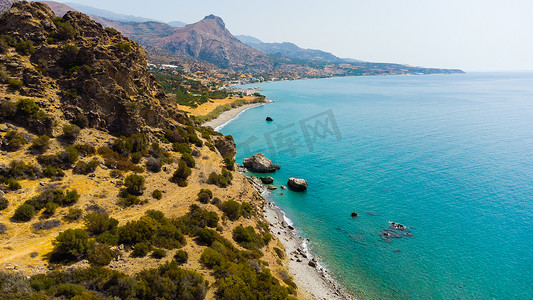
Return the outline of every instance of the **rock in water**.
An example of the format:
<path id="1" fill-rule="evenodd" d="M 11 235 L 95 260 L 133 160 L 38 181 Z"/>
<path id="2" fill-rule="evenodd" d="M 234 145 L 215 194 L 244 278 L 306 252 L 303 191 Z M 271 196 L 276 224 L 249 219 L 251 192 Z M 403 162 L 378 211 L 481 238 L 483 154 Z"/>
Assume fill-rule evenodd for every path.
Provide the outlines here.
<path id="1" fill-rule="evenodd" d="M 266 121 L 272 121 L 274 120 L 270 117 L 266 117 Z"/>
<path id="2" fill-rule="evenodd" d="M 306 181 L 306 180 L 298 178 L 294 178 L 290 177 L 287 183 L 288 187 L 295 191 L 304 191 L 306 190 L 308 185 Z"/>
<path id="3" fill-rule="evenodd" d="M 260 173 L 268 173 L 273 172 L 281 168 L 280 167 L 279 165 L 272 164 L 270 160 L 262 153 L 258 153 L 252 156 L 253 157 L 243 159 L 243 165 L 250 171 Z"/>
<path id="4" fill-rule="evenodd" d="M 356 212 L 352 212 L 351 215 L 351 217 L 358 217 L 358 214 Z"/>
<path id="5" fill-rule="evenodd" d="M 272 184 L 274 180 L 272 177 L 268 176 L 269 177 L 262 177 L 258 178 L 263 182 L 261 183 L 268 184 Z"/>

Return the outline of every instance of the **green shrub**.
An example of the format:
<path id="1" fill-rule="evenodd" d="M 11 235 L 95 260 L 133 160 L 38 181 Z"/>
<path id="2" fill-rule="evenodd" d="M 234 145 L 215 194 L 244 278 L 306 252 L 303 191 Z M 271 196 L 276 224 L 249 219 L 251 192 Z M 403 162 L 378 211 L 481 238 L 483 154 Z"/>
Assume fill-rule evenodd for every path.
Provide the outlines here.
<path id="1" fill-rule="evenodd" d="M 6 183 L 9 189 L 9 190 L 14 191 L 21 189 L 21 184 L 15 179 L 11 177 L 10 177 L 8 178 L 7 178 L 5 183 Z"/>
<path id="2" fill-rule="evenodd" d="M 76 31 L 70 23 L 70 22 L 58 17 L 54 19 L 54 25 L 55 23 L 57 29 L 55 33 L 54 32 L 54 37 L 59 40 L 68 40 L 74 38 L 77 32 Z"/>
<path id="3" fill-rule="evenodd" d="M 46 202 L 44 213 L 43 211 L 43 216 L 45 216 L 47 218 L 51 217 L 59 207 L 60 206 L 56 203 L 52 202 L 48 202 L 47 204 Z"/>
<path id="4" fill-rule="evenodd" d="M 175 171 L 171 180 L 177 183 L 179 187 L 184 187 L 188 185 L 187 178 L 191 175 L 192 171 L 187 165 L 184 161 L 180 160 L 178 164 L 178 167 L 176 171 Z"/>
<path id="5" fill-rule="evenodd" d="M 17 115 L 27 116 L 28 117 L 36 114 L 40 109 L 40 108 L 33 100 L 25 98 L 18 100 L 15 105 L 17 109 Z"/>
<path id="6" fill-rule="evenodd" d="M 83 114 L 82 113 L 78 113 L 72 121 L 73 124 L 77 125 L 80 129 L 87 128 L 89 125 L 89 121 L 87 117 Z"/>
<path id="7" fill-rule="evenodd" d="M 24 138 L 19 132 L 15 130 L 10 130 L 12 131 L 8 131 L 4 137 L 5 141 L 7 141 L 7 144 L 4 143 L 4 146 L 5 150 L 10 151 L 16 151 L 23 147 L 22 146 L 26 144 L 26 140 Z"/>
<path id="8" fill-rule="evenodd" d="M 280 259 L 284 259 L 285 257 L 285 252 L 279 248 L 275 247 L 273 248 L 275 252 Z"/>
<path id="9" fill-rule="evenodd" d="M 88 234 L 85 230 L 79 229 L 68 229 L 58 234 L 60 235 L 52 242 L 54 246 L 51 256 L 50 260 L 56 262 L 69 261 L 78 260 L 85 256 L 87 252 L 91 245 Z"/>
<path id="10" fill-rule="evenodd" d="M 134 251 L 133 249 L 132 255 L 135 257 L 144 257 L 150 252 L 152 248 L 150 244 L 145 242 L 141 242 L 134 245 Z"/>
<path id="11" fill-rule="evenodd" d="M 235 160 L 233 158 L 227 157 L 225 158 L 224 159 L 224 164 L 225 168 L 231 171 L 234 171 L 235 169 Z"/>
<path id="12" fill-rule="evenodd" d="M 132 51 L 132 48 L 130 44 L 124 43 L 117 43 L 116 46 L 119 51 L 123 52 L 128 53 Z"/>
<path id="13" fill-rule="evenodd" d="M 165 250 L 159 248 L 155 248 L 157 249 L 154 249 L 151 255 L 153 258 L 157 259 L 161 259 L 167 256 L 165 255 L 167 254 Z"/>
<path id="14" fill-rule="evenodd" d="M 2 293 L 1 298 L 6 299 L 27 299 L 31 296 L 32 292 L 31 286 L 27 280 L 20 274 L 13 274 L 2 272 L 0 272 L 0 289 Z"/>
<path id="15" fill-rule="evenodd" d="M 182 154 L 181 160 L 185 161 L 188 167 L 193 168 L 195 165 L 195 161 L 191 154 L 187 153 L 183 153 L 185 154 Z"/>
<path id="16" fill-rule="evenodd" d="M 178 250 L 174 256 L 174 259 L 179 265 L 187 263 L 188 259 L 188 254 L 186 251 L 182 250 Z"/>
<path id="17" fill-rule="evenodd" d="M 4 198 L 0 198 L 0 211 L 4 210 L 5 209 L 9 206 L 9 204 L 8 200 Z"/>
<path id="18" fill-rule="evenodd" d="M 15 45 L 15 49 L 19 54 L 24 55 L 29 55 L 34 53 L 35 51 L 35 47 L 34 47 L 32 42 L 30 41 L 20 41 Z"/>
<path id="19" fill-rule="evenodd" d="M 237 226 L 233 232 L 233 238 L 238 244 L 247 249 L 252 250 L 257 250 L 261 248 L 265 245 L 264 241 L 261 236 L 257 234 L 252 226 L 242 227 L 244 226 Z"/>
<path id="20" fill-rule="evenodd" d="M 75 204 L 79 200 L 80 196 L 76 189 L 72 189 L 74 190 L 66 191 L 65 195 L 65 199 L 63 203 L 60 205 L 65 206 L 70 206 Z"/>
<path id="21" fill-rule="evenodd" d="M 113 231 L 107 231 L 95 237 L 96 242 L 103 244 L 112 245 L 117 245 L 118 243 L 118 235 L 116 234 L 116 230 L 111 230 Z"/>
<path id="22" fill-rule="evenodd" d="M 112 147 L 113 151 L 114 151 L 125 157 L 129 157 L 130 153 L 140 152 L 143 156 L 147 151 L 148 145 L 148 141 L 145 135 L 141 133 L 133 134 L 128 137 L 122 136 L 114 140 L 113 146 Z"/>
<path id="23" fill-rule="evenodd" d="M 15 103 L 11 102 L 12 101 L 2 99 L 1 101 L 0 99 L 0 121 L 2 121 L 13 118 L 16 114 L 17 110 Z M 0 81 L 1 83 L 1 79 L 0 77 Z"/>
<path id="24" fill-rule="evenodd" d="M 225 264 L 225 260 L 224 256 L 211 248 L 207 248 L 203 250 L 199 261 L 207 267 L 212 269 L 214 268 L 221 267 Z"/>
<path id="25" fill-rule="evenodd" d="M 62 296 L 66 298 L 66 299 L 70 299 L 76 296 L 82 295 L 86 290 L 83 286 L 72 284 L 61 284 L 56 287 L 56 291 L 54 295 L 54 296 L 58 297 Z"/>
<path id="26" fill-rule="evenodd" d="M 11 161 L 9 168 L 8 175 L 16 179 L 33 178 L 35 178 L 38 174 L 38 168 L 32 165 L 28 164 L 23 161 L 17 160 L 13 160 L 15 161 Z"/>
<path id="27" fill-rule="evenodd" d="M 204 204 L 210 203 L 209 202 L 209 200 L 212 199 L 213 195 L 212 191 L 208 189 L 201 189 L 198 194 L 198 201 Z"/>
<path id="28" fill-rule="evenodd" d="M 27 204 L 23 204 L 17 208 L 13 216 L 13 220 L 19 222 L 27 222 L 31 220 L 36 213 L 35 208 L 31 205 Z"/>
<path id="29" fill-rule="evenodd" d="M 145 185 L 145 181 L 144 177 L 136 174 L 131 174 L 126 177 L 124 181 L 124 185 L 126 188 L 127 193 L 128 193 L 132 195 L 142 195 L 145 188 L 144 183 Z"/>
<path id="30" fill-rule="evenodd" d="M 124 197 L 120 198 L 118 203 L 122 206 L 125 207 L 133 206 L 134 205 L 138 205 L 144 202 L 139 198 L 137 196 L 130 194 L 128 194 Z"/>
<path id="31" fill-rule="evenodd" d="M 77 144 L 73 147 L 78 150 L 79 154 L 83 156 L 88 156 L 92 155 L 96 153 L 96 148 L 93 146 L 89 144 Z"/>
<path id="32" fill-rule="evenodd" d="M 15 89 L 20 89 L 23 85 L 23 81 L 19 79 L 15 78 L 11 78 L 8 80 L 8 84 L 10 88 Z"/>
<path id="33" fill-rule="evenodd" d="M 42 152 L 46 151 L 49 147 L 49 143 L 50 137 L 49 137 L 46 135 L 42 135 L 32 141 L 32 143 L 30 147 L 31 149 L 38 152 Z"/>
<path id="34" fill-rule="evenodd" d="M 142 158 L 142 154 L 140 152 L 136 152 L 131 154 L 131 159 L 132 163 L 137 164 L 139 163 Z"/>
<path id="35" fill-rule="evenodd" d="M 99 244 L 92 247 L 88 250 L 87 257 L 88 260 L 91 265 L 99 266 L 103 266 L 107 265 L 111 262 L 114 257 L 114 253 L 113 252 L 109 247 L 109 246 L 101 244 Z"/>
<path id="36" fill-rule="evenodd" d="M 63 131 L 63 135 L 62 135 L 64 139 L 69 141 L 72 142 L 79 136 L 81 129 L 77 125 L 67 124 L 65 125 L 64 125 L 62 129 Z"/>
<path id="37" fill-rule="evenodd" d="M 51 165 L 46 165 L 42 170 L 44 176 L 48 178 L 61 178 L 65 176 L 65 174 L 63 170 L 57 167 L 55 167 Z"/>
<path id="38" fill-rule="evenodd" d="M 165 134 L 165 137 L 169 142 L 174 143 L 180 143 L 184 142 L 184 140 L 182 136 L 178 130 L 172 130 L 174 131 L 168 130 L 167 130 Z"/>
<path id="39" fill-rule="evenodd" d="M 152 197 L 155 199 L 159 200 L 162 199 L 162 192 L 159 190 L 154 190 L 152 193 Z"/>
<path id="40" fill-rule="evenodd" d="M 233 200 L 230 200 L 223 202 L 220 208 L 224 213 L 230 220 L 235 221 L 240 217 L 242 213 L 242 209 L 240 204 L 237 202 Z"/>
<path id="41" fill-rule="evenodd" d="M 100 164 L 100 162 L 96 160 L 92 160 L 88 162 L 88 163 L 83 161 L 79 161 L 75 166 L 73 170 L 74 175 L 75 174 L 79 174 L 86 175 L 94 172 L 96 169 Z"/>
<path id="42" fill-rule="evenodd" d="M 243 217 L 248 218 L 251 216 L 253 210 L 253 206 L 249 203 L 247 202 L 243 202 L 241 205 L 241 212 Z"/>
<path id="43" fill-rule="evenodd" d="M 106 214 L 95 213 L 91 213 L 86 215 L 84 219 L 87 232 L 92 236 L 99 235 L 107 231 L 111 231 L 117 228 L 119 222 L 115 219 Z"/>
<path id="44" fill-rule="evenodd" d="M 70 208 L 66 214 L 65 213 L 64 219 L 71 222 L 74 221 L 81 219 L 83 212 L 83 210 L 81 209 L 74 208 Z"/>
<path id="45" fill-rule="evenodd" d="M 228 171 L 224 168 L 222 168 L 222 174 L 220 175 L 214 172 L 211 173 L 208 178 L 208 182 L 209 184 L 213 184 L 223 188 L 226 187 L 231 184 L 232 176 L 231 172 Z"/>
<path id="46" fill-rule="evenodd" d="M 189 153 L 189 155 L 192 151 L 188 143 L 181 142 L 183 143 L 173 143 L 173 150 L 176 152 L 183 153 L 181 154 Z"/>

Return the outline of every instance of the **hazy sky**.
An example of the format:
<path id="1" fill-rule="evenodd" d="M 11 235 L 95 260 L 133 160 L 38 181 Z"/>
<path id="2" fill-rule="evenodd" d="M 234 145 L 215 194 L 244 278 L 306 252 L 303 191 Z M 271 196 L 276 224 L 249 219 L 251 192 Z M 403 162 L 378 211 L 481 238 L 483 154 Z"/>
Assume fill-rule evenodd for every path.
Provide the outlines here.
<path id="1" fill-rule="evenodd" d="M 116 12 L 168 21 L 195 22 L 212 13 L 223 18 L 228 29 L 235 35 L 244 34 L 256 37 L 266 42 L 291 41 L 304 48 L 318 49 L 330 52 L 340 57 L 348 57 L 369 61 L 402 63 L 416 66 L 458 68 L 469 71 L 484 70 L 533 70 L 533 0 L 334 0 L 266 0 L 262 1 L 226 0 L 189 0 L 185 1 L 163 0 L 62 0 L 58 2 L 75 2 Z"/>

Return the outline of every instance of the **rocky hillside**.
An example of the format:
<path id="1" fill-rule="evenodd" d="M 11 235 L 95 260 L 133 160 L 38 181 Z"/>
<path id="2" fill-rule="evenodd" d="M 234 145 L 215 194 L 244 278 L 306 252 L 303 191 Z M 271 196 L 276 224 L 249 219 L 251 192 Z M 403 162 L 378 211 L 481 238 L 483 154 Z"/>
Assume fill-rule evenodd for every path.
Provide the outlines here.
<path id="1" fill-rule="evenodd" d="M 90 127 L 108 130 L 114 133 L 129 134 L 144 130 L 145 126 L 161 127 L 169 125 L 172 119 L 177 120 L 182 116 L 169 105 L 162 89 L 149 74 L 146 69 L 147 59 L 144 50 L 136 43 L 126 38 L 112 28 L 106 29 L 79 12 L 69 12 L 59 19 L 44 3 L 17 3 L 0 17 L 0 32 L 10 37 L 3 42 L 3 55 L 0 61 L 4 67 L 4 72 L 13 80 L 22 80 L 21 86 L 11 88 L 12 92 L 26 96 L 39 96 L 53 88 L 57 94 L 53 97 L 58 99 L 68 121 L 78 116 L 87 118 Z M 13 46 L 15 51 L 10 51 L 6 46 Z"/>
<path id="2" fill-rule="evenodd" d="M 142 48 L 114 30 L 104 28 L 81 13 L 71 12 L 59 18 L 43 3 L 20 1 L 0 17 L 0 229 L 0 289 L 4 299 L 214 299 L 281 299 L 303 297 L 287 272 L 288 257 L 281 243 L 273 237 L 262 215 L 264 201 L 254 189 L 249 180 L 234 169 L 235 144 L 230 136 L 225 137 L 209 128 L 195 126 L 162 92 L 162 88 L 146 70 L 146 56 Z"/>

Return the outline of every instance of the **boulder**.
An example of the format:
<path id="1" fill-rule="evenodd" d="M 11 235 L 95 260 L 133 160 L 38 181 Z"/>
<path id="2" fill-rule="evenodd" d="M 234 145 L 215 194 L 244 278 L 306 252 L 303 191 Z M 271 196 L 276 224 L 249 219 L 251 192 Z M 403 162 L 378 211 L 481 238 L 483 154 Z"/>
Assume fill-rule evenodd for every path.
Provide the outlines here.
<path id="1" fill-rule="evenodd" d="M 268 185 L 267 188 L 269 190 L 275 190 L 278 188 L 273 185 Z"/>
<path id="2" fill-rule="evenodd" d="M 296 178 L 290 177 L 287 183 L 287 184 L 289 188 L 295 191 L 304 191 L 306 190 L 308 185 L 305 179 Z"/>
<path id="3" fill-rule="evenodd" d="M 268 173 L 273 172 L 281 168 L 280 167 L 279 165 L 272 164 L 271 160 L 265 157 L 266 156 L 262 153 L 258 153 L 252 156 L 253 157 L 243 159 L 243 165 L 250 171 L 260 173 Z"/>
<path id="4" fill-rule="evenodd" d="M 351 217 L 358 217 L 358 214 L 356 212 L 352 212 L 351 215 Z"/>
<path id="5" fill-rule="evenodd" d="M 308 264 L 310 267 L 316 268 L 316 263 L 312 261 L 309 261 Z"/>
<path id="6" fill-rule="evenodd" d="M 268 184 L 272 184 L 274 180 L 272 177 L 268 176 L 269 177 L 262 177 L 258 178 L 263 182 L 261 183 Z"/>
<path id="7" fill-rule="evenodd" d="M 272 121 L 274 120 L 270 117 L 266 117 L 266 121 Z"/>

